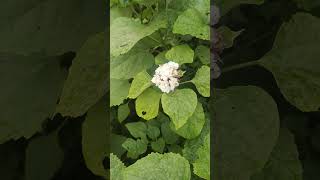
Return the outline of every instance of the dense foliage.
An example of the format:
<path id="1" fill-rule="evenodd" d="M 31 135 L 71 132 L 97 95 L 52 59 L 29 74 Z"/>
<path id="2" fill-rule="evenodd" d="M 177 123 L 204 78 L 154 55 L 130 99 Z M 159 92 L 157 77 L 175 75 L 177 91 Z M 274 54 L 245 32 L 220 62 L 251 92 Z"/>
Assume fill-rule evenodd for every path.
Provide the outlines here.
<path id="1" fill-rule="evenodd" d="M 188 180 L 192 178 L 203 179 L 210 179 L 210 139 L 208 102 L 210 94 L 210 0 L 204 0 L 199 1 L 193 0 L 170 1 L 156 0 L 149 1 L 138 0 L 124 1 L 111 2 L 110 72 L 111 76 L 110 83 L 110 102 L 112 118 L 111 134 L 119 141 L 111 147 L 111 179 L 128 180 L 139 179 L 165 179 Z"/>

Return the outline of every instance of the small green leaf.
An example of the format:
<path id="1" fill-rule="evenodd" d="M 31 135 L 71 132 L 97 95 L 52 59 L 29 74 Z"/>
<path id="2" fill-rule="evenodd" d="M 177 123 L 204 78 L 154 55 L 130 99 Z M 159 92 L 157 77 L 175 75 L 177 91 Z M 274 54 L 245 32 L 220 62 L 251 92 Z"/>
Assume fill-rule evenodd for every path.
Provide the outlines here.
<path id="1" fill-rule="evenodd" d="M 202 96 L 206 97 L 210 97 L 210 67 L 209 67 L 205 65 L 201 67 L 200 67 L 197 72 L 195 76 L 192 80 L 192 81 L 195 85 L 198 91 Z"/>
<path id="2" fill-rule="evenodd" d="M 159 109 L 160 99 L 162 94 L 152 88 L 150 88 L 146 90 L 137 98 L 136 102 L 136 111 L 138 116 L 146 120 L 149 120 L 154 118 L 158 115 Z"/>
<path id="3" fill-rule="evenodd" d="M 178 135 L 171 130 L 169 121 L 162 123 L 161 126 L 161 132 L 162 136 L 166 143 L 167 144 L 174 144 L 178 141 L 179 137 Z"/>
<path id="4" fill-rule="evenodd" d="M 182 44 L 184 45 L 179 45 L 171 48 L 165 55 L 166 59 L 169 59 L 167 60 L 172 61 L 178 63 L 180 65 L 186 63 L 192 63 L 194 58 L 194 51 L 186 44 Z"/>
<path id="5" fill-rule="evenodd" d="M 128 151 L 127 154 L 127 155 L 129 158 L 136 159 L 138 158 L 138 156 L 146 152 L 147 148 L 147 142 L 143 140 L 140 139 L 136 140 L 129 138 L 121 145 Z"/>
<path id="6" fill-rule="evenodd" d="M 195 51 L 195 56 L 198 57 L 201 62 L 205 65 L 209 65 L 210 63 L 210 49 L 206 46 L 201 45 L 197 46 L 197 47 Z"/>
<path id="7" fill-rule="evenodd" d="M 167 24 L 166 20 L 165 20 L 164 16 L 160 15 L 147 25 L 141 24 L 140 20 L 126 17 L 120 17 L 114 20 L 110 27 L 110 51 L 111 55 L 115 57 L 126 53 L 140 40 L 145 37 L 150 35 L 154 32 L 161 28 L 165 28 Z"/>
<path id="8" fill-rule="evenodd" d="M 155 64 L 158 65 L 164 64 L 168 62 L 170 62 L 166 59 L 165 55 L 167 51 L 163 51 L 159 53 L 155 58 Z"/>
<path id="9" fill-rule="evenodd" d="M 205 122 L 205 117 L 203 109 L 202 104 L 198 102 L 198 104 L 194 112 L 190 118 L 188 118 L 187 123 L 177 130 L 176 130 L 174 125 L 171 121 L 170 126 L 171 130 L 178 134 L 179 135 L 187 139 L 192 139 L 196 137 L 200 134 Z"/>
<path id="10" fill-rule="evenodd" d="M 143 158 L 138 160 L 132 165 L 126 168 L 124 172 L 124 180 L 190 180 L 191 178 L 190 166 L 188 161 L 184 158 L 178 154 L 171 153 L 161 154 L 156 153 L 152 153 L 147 156 Z"/>
<path id="11" fill-rule="evenodd" d="M 156 152 L 163 153 L 164 148 L 165 146 L 165 142 L 163 138 L 160 138 L 155 141 L 151 142 L 151 146 L 154 151 Z"/>
<path id="12" fill-rule="evenodd" d="M 138 73 L 151 67 L 154 63 L 154 58 L 152 54 L 144 50 L 139 49 L 135 48 L 126 54 L 119 56 L 116 58 L 111 58 L 110 69 L 110 78 L 113 79 L 129 79 L 135 77 Z"/>
<path id="13" fill-rule="evenodd" d="M 141 122 L 131 122 L 133 123 L 129 123 L 125 124 L 126 127 L 130 133 L 134 138 L 139 138 L 146 139 L 147 127 L 145 123 Z"/>
<path id="14" fill-rule="evenodd" d="M 168 115 L 174 124 L 176 128 L 177 129 L 178 129 L 184 125 L 187 121 L 189 117 L 191 117 L 195 110 L 197 105 L 197 96 L 195 92 L 193 90 L 189 89 L 178 89 L 173 92 L 168 94 L 164 93 L 161 99 L 163 111 Z"/>
<path id="15" fill-rule="evenodd" d="M 190 8 L 181 14 L 177 19 L 174 25 L 173 29 L 173 33 L 175 33 L 185 35 L 189 35 L 205 40 L 210 40 L 210 27 L 206 21 L 203 18 L 202 14 L 197 10 L 193 8 Z"/>
<path id="16" fill-rule="evenodd" d="M 122 80 L 114 79 L 110 79 L 110 106 L 113 106 L 122 104 L 125 99 L 127 98 L 129 90 L 130 85 L 128 81 L 129 80 Z"/>
<path id="17" fill-rule="evenodd" d="M 128 97 L 132 99 L 134 99 L 138 97 L 142 92 L 152 85 L 151 78 L 151 76 L 145 71 L 141 71 L 143 72 L 138 73 L 134 78 L 130 88 Z"/>
<path id="18" fill-rule="evenodd" d="M 149 138 L 154 140 L 160 135 L 160 131 L 158 127 L 150 124 L 146 125 L 148 126 L 147 130 L 147 134 Z"/>
<path id="19" fill-rule="evenodd" d="M 127 103 L 122 105 L 121 104 L 118 108 L 118 112 L 117 113 L 118 117 L 118 121 L 121 123 L 123 121 L 128 117 L 130 113 L 130 109 Z"/>

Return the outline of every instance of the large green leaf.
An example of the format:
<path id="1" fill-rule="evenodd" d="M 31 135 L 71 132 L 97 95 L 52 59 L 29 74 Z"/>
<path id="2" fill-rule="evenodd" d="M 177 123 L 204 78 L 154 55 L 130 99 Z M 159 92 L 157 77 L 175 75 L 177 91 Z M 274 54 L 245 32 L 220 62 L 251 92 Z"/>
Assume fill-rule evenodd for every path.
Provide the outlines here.
<path id="1" fill-rule="evenodd" d="M 178 89 L 173 92 L 168 94 L 164 93 L 163 94 L 161 99 L 163 111 L 168 115 L 174 124 L 176 129 L 178 129 L 182 127 L 187 121 L 189 117 L 191 117 L 196 108 L 197 104 L 197 96 L 195 92 L 193 90 L 189 89 Z"/>
<path id="2" fill-rule="evenodd" d="M 111 154 L 110 157 L 110 179 L 115 180 L 123 180 L 123 171 L 126 167 L 125 166 L 117 156 L 113 154 Z"/>
<path id="3" fill-rule="evenodd" d="M 179 135 L 187 139 L 192 139 L 196 137 L 200 134 L 203 127 L 205 123 L 205 115 L 203 109 L 202 104 L 198 102 L 197 106 L 194 112 L 190 118 L 188 118 L 187 122 L 181 127 L 177 130 L 176 130 L 174 125 L 171 121 L 170 126 L 171 130 L 178 134 Z"/>
<path id="4" fill-rule="evenodd" d="M 165 55 L 165 58 L 169 60 L 177 63 L 181 65 L 181 64 L 188 63 L 192 63 L 194 58 L 194 51 L 186 44 L 182 44 L 184 45 L 180 45 L 172 47 Z"/>
<path id="5" fill-rule="evenodd" d="M 138 73 L 151 67 L 154 63 L 154 58 L 152 54 L 145 50 L 136 48 L 130 51 L 126 54 L 119 56 L 116 58 L 111 58 L 110 71 L 110 77 L 116 79 L 129 79 L 135 77 Z"/>
<path id="6" fill-rule="evenodd" d="M 207 40 L 211 39 L 210 38 L 210 27 L 207 22 L 205 22 L 200 12 L 194 8 L 190 8 L 181 14 L 177 19 L 174 25 L 173 29 L 173 33 L 175 33 L 185 35 L 191 35 L 200 39 Z"/>
<path id="7" fill-rule="evenodd" d="M 106 18 L 105 13 L 107 5 L 106 1 L 96 0 L 91 1 L 83 0 L 37 0 L 27 1 L 14 0 L 10 1 L 1 2 L 0 11 L 0 52 L 4 52 L 29 54 L 37 52 L 43 52 L 49 55 L 60 55 L 68 51 L 77 51 L 82 45 L 89 35 L 102 31 L 105 27 Z"/>
<path id="8" fill-rule="evenodd" d="M 289 102 L 301 110 L 306 112 L 319 110 L 320 104 L 320 62 L 318 57 L 320 57 L 319 45 L 320 37 L 320 19 L 309 14 L 299 13 L 294 15 L 290 21 L 283 24 L 278 33 L 272 50 L 259 61 L 261 65 L 262 65 L 272 72 L 283 95 Z"/>
<path id="9" fill-rule="evenodd" d="M 143 72 L 138 73 L 134 78 L 130 88 L 128 97 L 132 99 L 134 99 L 138 97 L 142 92 L 152 85 L 151 78 L 151 76 L 145 71 L 141 71 Z"/>
<path id="10" fill-rule="evenodd" d="M 106 101 L 103 97 L 100 101 L 89 110 L 85 120 L 82 125 L 82 153 L 87 167 L 96 175 L 102 176 L 106 178 L 108 177 L 107 171 L 105 170 L 103 165 L 103 161 L 107 155 L 108 143 L 109 139 L 108 138 L 109 127 L 108 124 L 108 107 Z"/>
<path id="11" fill-rule="evenodd" d="M 215 1 L 216 7 L 217 5 L 220 9 L 220 12 L 221 16 L 225 15 L 227 13 L 233 8 L 240 5 L 241 4 L 255 4 L 259 5 L 265 2 L 263 1 L 265 0 L 217 0 Z"/>
<path id="12" fill-rule="evenodd" d="M 278 142 L 273 150 L 269 159 L 262 171 L 252 176 L 251 180 L 303 180 L 302 173 L 302 167 L 300 163 L 298 151 L 294 141 L 294 136 L 286 129 L 281 129 L 280 132 Z"/>
<path id="13" fill-rule="evenodd" d="M 166 20 L 165 20 L 164 16 L 160 15 L 153 20 L 153 21 L 146 25 L 142 24 L 140 20 L 126 17 L 120 17 L 114 20 L 110 27 L 110 52 L 112 56 L 118 56 L 127 52 L 140 40 L 145 37 L 150 35 L 156 31 L 161 28 L 165 28 L 167 24 Z"/>
<path id="14" fill-rule="evenodd" d="M 127 98 L 130 86 L 128 80 L 122 80 L 114 79 L 110 79 L 110 106 L 113 106 L 122 104 L 125 99 Z"/>
<path id="15" fill-rule="evenodd" d="M 71 68 L 70 68 L 68 77 L 65 83 L 63 91 L 56 111 L 60 113 L 65 116 L 70 116 L 75 117 L 83 115 L 92 106 L 107 92 L 108 80 L 108 73 L 109 71 L 107 66 L 105 33 L 100 33 L 90 37 L 82 47 L 77 54 L 75 59 L 73 61 Z"/>
<path id="16" fill-rule="evenodd" d="M 240 180 L 245 180 L 250 179 L 251 175 L 261 170 L 264 166 L 278 138 L 279 126 L 279 118 L 277 106 L 272 97 L 263 90 L 257 87 L 251 86 L 237 86 L 222 90 L 214 90 L 212 101 L 214 117 L 213 125 L 214 143 L 213 145 L 214 149 L 214 160 L 220 163 L 214 163 L 214 179 L 225 180 L 235 179 Z"/>
<path id="17" fill-rule="evenodd" d="M 10 139 L 17 139 L 23 136 L 27 138 L 31 137 L 36 132 L 41 130 L 42 122 L 53 115 L 55 110 L 57 101 L 62 89 L 64 81 L 68 72 L 60 66 L 61 57 L 44 57 L 41 55 L 23 56 L 10 54 L 0 54 L 0 73 L 2 85 L 0 89 L 0 107 L 2 111 L 0 114 L 0 143 Z"/>
<path id="18" fill-rule="evenodd" d="M 132 165 L 126 168 L 123 173 L 124 180 L 169 180 L 167 179 L 174 180 L 190 180 L 191 176 L 190 167 L 189 162 L 184 158 L 178 154 L 170 153 L 164 154 L 152 153 L 147 156 L 137 161 Z"/>
<path id="19" fill-rule="evenodd" d="M 205 65 L 201 67 L 200 67 L 196 73 L 195 77 L 191 80 L 195 85 L 198 91 L 201 95 L 205 97 L 209 97 L 210 95 L 210 67 L 209 67 Z"/>
<path id="20" fill-rule="evenodd" d="M 145 91 L 137 98 L 135 103 L 136 105 L 136 111 L 138 116 L 146 120 L 150 120 L 154 118 L 158 115 L 159 109 L 160 99 L 162 94 L 158 91 L 152 88 L 150 88 Z"/>
<path id="21" fill-rule="evenodd" d="M 27 147 L 26 151 L 25 170 L 25 180 L 50 180 L 58 170 L 62 164 L 63 160 L 63 152 L 59 145 L 58 138 L 58 131 L 55 131 L 48 135 L 37 137 L 31 140 Z"/>

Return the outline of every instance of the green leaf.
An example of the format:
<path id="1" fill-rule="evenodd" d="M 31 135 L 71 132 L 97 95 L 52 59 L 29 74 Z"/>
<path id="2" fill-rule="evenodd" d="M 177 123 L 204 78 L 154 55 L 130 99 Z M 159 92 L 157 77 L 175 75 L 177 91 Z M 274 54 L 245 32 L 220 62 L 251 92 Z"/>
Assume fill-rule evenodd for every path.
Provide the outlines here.
<path id="1" fill-rule="evenodd" d="M 165 58 L 171 61 L 178 63 L 180 65 L 186 63 L 192 63 L 194 58 L 194 51 L 186 44 L 182 44 L 184 45 L 179 45 L 171 48 L 165 55 Z"/>
<path id="2" fill-rule="evenodd" d="M 158 115 L 159 109 L 160 99 L 162 94 L 159 92 L 151 88 L 150 88 L 146 90 L 137 98 L 136 102 L 136 111 L 138 116 L 146 120 L 149 120 L 154 118 Z"/>
<path id="3" fill-rule="evenodd" d="M 171 130 L 169 121 L 167 121 L 161 124 L 161 132 L 162 136 L 166 143 L 167 144 L 175 144 L 178 140 L 179 139 L 178 135 Z"/>
<path id="4" fill-rule="evenodd" d="M 229 48 L 233 46 L 233 43 L 236 37 L 237 37 L 241 34 L 242 30 L 238 31 L 237 32 L 233 31 L 226 26 L 221 26 L 217 29 L 217 33 L 221 35 L 223 37 L 222 39 L 224 46 L 224 48 Z"/>
<path id="5" fill-rule="evenodd" d="M 88 111 L 86 118 L 82 125 L 82 152 L 86 165 L 94 174 L 99 176 L 108 177 L 107 171 L 105 170 L 103 165 L 103 161 L 107 155 L 107 150 L 109 145 L 108 132 L 109 128 L 108 123 L 108 119 L 105 117 L 108 117 L 108 108 L 106 100 L 103 98 Z"/>
<path id="6" fill-rule="evenodd" d="M 163 111 L 168 115 L 174 124 L 176 129 L 178 129 L 184 125 L 191 116 L 195 110 L 197 105 L 197 96 L 195 92 L 193 90 L 189 89 L 178 89 L 173 92 L 168 94 L 164 93 L 163 94 L 161 99 Z"/>
<path id="7" fill-rule="evenodd" d="M 138 73 L 134 78 L 130 88 L 128 97 L 132 99 L 134 99 L 138 97 L 142 92 L 152 85 L 151 78 L 151 76 L 145 71 L 141 71 L 143 72 Z"/>
<path id="8" fill-rule="evenodd" d="M 112 140 L 108 143 L 110 143 L 110 149 L 111 153 L 112 153 L 118 156 L 119 157 L 121 157 L 126 151 L 122 146 L 122 145 L 125 141 L 127 138 L 124 136 L 111 133 L 110 136 L 110 140 Z"/>
<path id="9" fill-rule="evenodd" d="M 148 124 L 147 127 L 147 134 L 149 138 L 154 140 L 160 135 L 160 131 L 158 127 L 150 124 Z"/>
<path id="10" fill-rule="evenodd" d="M 151 145 L 152 149 L 156 152 L 163 153 L 163 151 L 165 147 L 165 142 L 163 138 L 160 138 L 155 141 L 151 142 Z"/>
<path id="11" fill-rule="evenodd" d="M 167 24 L 166 20 L 165 20 L 164 16 L 160 15 L 157 17 L 148 24 L 147 25 L 141 24 L 140 20 L 138 19 L 134 19 L 125 17 L 121 17 L 114 20 L 110 27 L 110 52 L 112 56 L 119 56 L 119 55 L 127 53 L 138 41 L 145 37 L 150 35 L 156 31 L 161 28 L 166 28 Z"/>
<path id="12" fill-rule="evenodd" d="M 0 40 L 0 52 L 5 52 L 19 54 L 30 55 L 34 53 L 42 52 L 50 56 L 60 55 L 66 52 L 73 51 L 77 51 L 91 34 L 103 31 L 105 27 L 106 17 L 105 13 L 107 5 L 106 1 L 96 0 L 90 1 L 69 0 L 71 1 L 57 0 L 48 0 L 44 1 L 40 0 L 25 1 L 13 0 L 9 2 L 2 2 L 0 9 Z"/>
<path id="13" fill-rule="evenodd" d="M 118 108 L 118 112 L 117 113 L 118 117 L 118 121 L 121 123 L 123 121 L 128 117 L 130 113 L 130 109 L 127 103 L 122 105 L 121 104 Z"/>
<path id="14" fill-rule="evenodd" d="M 108 69 L 105 50 L 106 48 L 105 33 L 99 33 L 91 36 L 81 48 L 72 63 L 67 80 L 66 80 L 60 100 L 58 105 L 56 111 L 64 116 L 68 116 L 75 117 L 81 116 L 88 111 L 88 109 L 92 106 L 107 92 L 108 79 Z"/>
<path id="15" fill-rule="evenodd" d="M 147 156 L 137 161 L 132 165 L 126 168 L 124 172 L 124 180 L 140 180 L 144 179 L 153 180 L 190 180 L 191 177 L 190 166 L 187 160 L 178 154 L 170 153 L 164 154 L 152 153 Z"/>
<path id="16" fill-rule="evenodd" d="M 205 65 L 209 65 L 210 63 L 210 50 L 207 46 L 199 45 L 195 50 L 195 56 Z"/>
<path id="17" fill-rule="evenodd" d="M 198 149 L 197 154 L 198 157 L 193 164 L 194 170 L 193 172 L 200 177 L 201 177 L 207 180 L 210 180 L 210 133 L 209 133 L 205 136 L 204 140 L 204 144 Z"/>
<path id="18" fill-rule="evenodd" d="M 130 85 L 128 81 L 129 80 L 122 80 L 114 79 L 110 79 L 110 106 L 113 106 L 122 104 L 125 99 L 127 98 L 129 90 Z"/>
<path id="19" fill-rule="evenodd" d="M 133 123 L 129 123 L 125 124 L 126 127 L 130 133 L 134 138 L 139 138 L 146 139 L 147 127 L 145 123 L 141 122 L 131 122 Z"/>
<path id="20" fill-rule="evenodd" d="M 280 29 L 276 37 L 272 50 L 260 60 L 260 64 L 272 72 L 281 91 L 285 98 L 293 105 L 302 111 L 307 112 L 319 110 L 320 104 L 320 75 L 319 71 L 320 67 L 320 61 L 315 57 L 320 57 L 320 52 L 317 45 L 320 40 L 320 22 L 319 18 L 313 16 L 305 13 L 299 13 L 294 15 L 290 21 L 283 24 Z"/>
<path id="21" fill-rule="evenodd" d="M 194 112 L 190 118 L 188 118 L 187 122 L 182 127 L 177 130 L 175 128 L 173 123 L 171 121 L 170 126 L 171 130 L 178 134 L 179 135 L 187 139 L 192 139 L 196 137 L 200 134 L 203 127 L 205 123 L 205 117 L 203 109 L 202 104 L 198 102 L 198 104 Z"/>
<path id="22" fill-rule="evenodd" d="M 190 35 L 200 39 L 206 40 L 210 40 L 210 27 L 207 22 L 205 22 L 200 12 L 194 8 L 190 8 L 181 14 L 177 19 L 174 25 L 173 29 L 173 33 L 175 33 L 183 35 Z"/>
<path id="23" fill-rule="evenodd" d="M 199 158 L 197 153 L 200 148 L 205 144 L 205 137 L 210 135 L 207 134 L 210 134 L 210 121 L 211 120 L 207 119 L 205 124 L 201 131 L 200 135 L 193 139 L 187 140 L 186 141 L 184 145 L 183 154 L 184 157 L 191 163 L 193 163 Z"/>
<path id="24" fill-rule="evenodd" d="M 175 144 L 174 144 L 167 146 L 168 150 L 168 152 L 174 152 L 172 153 L 182 154 L 182 149 L 179 145 Z"/>
<path id="25" fill-rule="evenodd" d="M 129 79 L 134 77 L 139 73 L 151 67 L 154 63 L 154 58 L 152 54 L 147 51 L 140 49 L 136 48 L 126 54 L 119 56 L 116 58 L 111 58 L 110 70 L 110 77 L 114 79 Z"/>
<path id="26" fill-rule="evenodd" d="M 123 180 L 123 172 L 126 167 L 125 166 L 117 156 L 113 154 L 111 154 L 110 157 L 110 179 L 115 180 Z"/>
<path id="27" fill-rule="evenodd" d="M 58 138 L 58 131 L 55 131 L 49 135 L 37 137 L 30 141 L 28 145 L 26 150 L 25 171 L 25 180 L 34 180 L 39 179 L 44 180 L 48 180 L 52 179 L 54 175 L 59 169 L 62 164 L 63 160 L 63 152 L 59 145 Z"/>
<path id="28" fill-rule="evenodd" d="M 166 59 L 165 55 L 167 52 L 168 51 L 163 51 L 159 53 L 155 58 L 155 64 L 158 65 L 164 64 L 168 62 L 170 62 Z"/>
<path id="29" fill-rule="evenodd" d="M 236 86 L 223 90 L 214 90 L 212 101 L 212 108 L 214 111 L 214 121 L 213 130 L 214 138 L 213 142 L 214 151 L 213 156 L 216 162 L 220 162 L 214 166 L 214 179 L 225 180 L 235 179 L 242 180 L 246 180 L 250 178 L 252 174 L 260 171 L 264 166 L 278 138 L 279 126 L 279 118 L 277 106 L 272 97 L 263 90 L 257 87 L 251 86 Z"/>
<path id="30" fill-rule="evenodd" d="M 216 6 L 220 8 L 220 12 L 221 16 L 223 16 L 227 13 L 233 8 L 240 5 L 241 4 L 254 4 L 259 5 L 265 2 L 263 1 L 265 0 L 216 0 L 215 2 Z"/>
<path id="31" fill-rule="evenodd" d="M 286 129 L 281 129 L 280 132 L 278 141 L 271 154 L 268 161 L 262 171 L 258 173 L 251 177 L 251 180 L 303 180 L 302 173 L 302 165 L 300 164 L 299 155 L 297 148 L 294 141 L 294 136 Z"/>
<path id="32" fill-rule="evenodd" d="M 37 54 L 30 56 L 25 56 L 9 54 L 0 54 L 0 63 L 1 81 L 2 85 L 0 89 L 1 98 L 0 99 L 0 106 L 1 110 L 0 117 L 0 144 L 10 139 L 17 139 L 21 137 L 29 138 L 34 134 L 42 129 L 42 124 L 45 119 L 53 116 L 59 96 L 62 90 L 64 81 L 67 75 L 67 71 L 61 67 L 60 62 L 61 64 L 62 57 L 44 57 L 41 55 Z"/>
<path id="33" fill-rule="evenodd" d="M 201 67 L 200 67 L 197 72 L 195 76 L 195 77 L 190 81 L 194 83 L 198 91 L 202 96 L 206 97 L 210 97 L 210 67 L 209 67 L 205 65 Z"/>
<path id="34" fill-rule="evenodd" d="M 128 138 L 122 145 L 128 152 L 127 151 L 127 155 L 129 158 L 136 159 L 138 158 L 138 156 L 146 152 L 147 148 L 147 142 L 144 142 L 146 141 L 140 139 L 136 140 L 134 140 L 130 138 Z"/>

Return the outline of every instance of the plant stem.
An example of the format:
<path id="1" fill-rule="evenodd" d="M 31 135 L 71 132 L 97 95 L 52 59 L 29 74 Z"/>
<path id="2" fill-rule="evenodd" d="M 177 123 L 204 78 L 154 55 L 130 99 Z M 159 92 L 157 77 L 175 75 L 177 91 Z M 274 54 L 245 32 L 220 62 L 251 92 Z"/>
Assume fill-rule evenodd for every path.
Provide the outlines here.
<path id="1" fill-rule="evenodd" d="M 158 43 L 163 45 L 163 43 L 154 38 L 150 36 L 148 36 L 148 37 Z"/>
<path id="2" fill-rule="evenodd" d="M 251 62 L 247 62 L 239 64 L 238 64 L 222 69 L 222 73 L 223 73 L 239 69 L 251 66 L 257 65 L 259 64 L 258 61 L 249 61 Z"/>
<path id="3" fill-rule="evenodd" d="M 191 79 L 190 81 L 186 81 L 179 83 L 179 85 L 191 82 Z"/>

